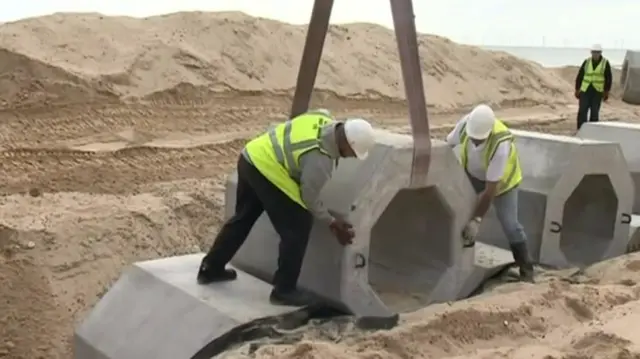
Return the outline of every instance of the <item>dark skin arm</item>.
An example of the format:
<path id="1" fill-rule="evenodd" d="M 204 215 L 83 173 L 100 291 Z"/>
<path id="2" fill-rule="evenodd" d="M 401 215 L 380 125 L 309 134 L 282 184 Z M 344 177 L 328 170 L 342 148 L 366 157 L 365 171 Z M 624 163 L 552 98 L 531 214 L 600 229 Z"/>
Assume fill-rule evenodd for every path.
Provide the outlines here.
<path id="1" fill-rule="evenodd" d="M 611 67 L 608 61 L 607 61 L 605 65 L 605 71 L 604 73 L 605 79 L 604 91 L 607 95 L 610 91 L 612 86 L 612 72 Z"/>
<path id="2" fill-rule="evenodd" d="M 483 218 L 488 211 L 494 198 L 496 195 L 499 182 L 486 182 L 484 190 L 479 195 L 474 214 L 472 218 Z"/>

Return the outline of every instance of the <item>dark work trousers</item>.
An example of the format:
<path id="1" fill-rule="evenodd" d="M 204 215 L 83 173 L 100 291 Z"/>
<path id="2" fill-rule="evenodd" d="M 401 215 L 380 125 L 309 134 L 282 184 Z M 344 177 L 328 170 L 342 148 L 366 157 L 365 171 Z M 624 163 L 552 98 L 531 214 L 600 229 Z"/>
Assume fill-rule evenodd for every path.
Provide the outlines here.
<path id="1" fill-rule="evenodd" d="M 237 163 L 238 177 L 235 213 L 223 226 L 219 232 L 212 247 L 204 259 L 211 268 L 222 268 L 229 263 L 245 241 L 255 223 L 262 213 L 266 212 L 280 238 L 278 263 L 273 282 L 275 290 L 283 292 L 287 292 L 295 289 L 299 277 L 313 222 L 313 217 L 311 213 L 290 198 L 267 179 L 251 164 L 241 155 Z"/>
<path id="2" fill-rule="evenodd" d="M 586 92 L 580 92 L 579 97 L 579 107 L 577 117 L 577 129 L 579 130 L 582 125 L 588 120 L 590 122 L 595 122 L 599 121 L 599 113 L 603 96 L 603 94 L 595 90 L 593 86 L 589 86 Z M 587 116 L 589 112 L 589 118 Z"/>

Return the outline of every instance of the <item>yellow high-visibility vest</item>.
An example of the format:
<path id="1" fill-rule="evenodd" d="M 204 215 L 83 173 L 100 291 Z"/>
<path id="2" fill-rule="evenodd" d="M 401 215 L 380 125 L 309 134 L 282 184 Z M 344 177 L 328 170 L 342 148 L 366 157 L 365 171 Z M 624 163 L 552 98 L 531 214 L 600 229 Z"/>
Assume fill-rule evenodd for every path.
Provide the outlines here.
<path id="1" fill-rule="evenodd" d="M 326 154 L 320 145 L 320 137 L 322 127 L 334 121 L 331 117 L 319 112 L 307 112 L 280 124 L 247 143 L 245 147 L 245 152 L 248 156 L 250 161 L 269 181 L 286 194 L 290 198 L 304 208 L 308 208 L 301 197 L 300 188 L 301 171 L 299 165 L 299 158 L 305 153 L 315 149 L 319 149 Z"/>
<path id="2" fill-rule="evenodd" d="M 515 145 L 513 136 L 506 125 L 501 121 L 496 119 L 491 133 L 487 139 L 483 152 L 485 172 L 499 145 L 504 142 L 510 142 L 511 149 L 507 164 L 499 183 L 497 195 L 502 194 L 512 189 L 520 184 L 522 180 L 522 173 L 517 152 Z M 467 170 L 468 162 L 468 147 L 470 139 L 466 133 L 466 123 L 460 128 L 460 142 L 462 146 L 461 151 L 461 162 L 463 167 Z"/>
<path id="3" fill-rule="evenodd" d="M 604 75 L 607 62 L 607 59 L 603 57 L 598 65 L 594 69 L 593 64 L 591 57 L 587 59 L 584 70 L 584 74 L 580 89 L 581 92 L 586 92 L 590 84 L 594 87 L 595 90 L 601 93 L 604 92 L 605 79 L 605 75 Z"/>

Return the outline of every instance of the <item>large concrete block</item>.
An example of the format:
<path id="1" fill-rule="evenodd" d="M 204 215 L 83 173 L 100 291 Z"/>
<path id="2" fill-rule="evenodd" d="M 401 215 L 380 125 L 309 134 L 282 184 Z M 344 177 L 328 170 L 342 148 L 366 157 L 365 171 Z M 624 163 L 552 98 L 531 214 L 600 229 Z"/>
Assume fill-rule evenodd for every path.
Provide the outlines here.
<path id="1" fill-rule="evenodd" d="M 515 136 L 524 178 L 519 190 L 519 218 L 525 229 L 533 257 L 542 264 L 558 267 L 564 267 L 586 265 L 625 253 L 628 241 L 630 216 L 633 198 L 633 184 L 619 144 L 539 133 L 513 130 Z M 506 249 L 508 244 L 492 209 L 481 231 L 480 240 Z"/>
<path id="2" fill-rule="evenodd" d="M 482 286 L 485 281 L 497 274 L 508 266 L 513 263 L 513 258 L 510 251 L 478 241 L 475 246 L 474 269 L 470 272 L 465 281 L 460 292 L 460 299 L 469 297 L 478 291 Z"/>
<path id="3" fill-rule="evenodd" d="M 627 103 L 635 105 L 640 105 L 640 52 L 628 50 L 626 54 L 621 73 L 620 81 L 622 88 L 622 100 Z"/>
<path id="4" fill-rule="evenodd" d="M 632 213 L 640 213 L 640 125 L 638 124 L 619 122 L 588 122 L 583 125 L 577 134 L 578 137 L 588 139 L 614 142 L 619 144 L 628 166 L 634 183 L 634 191 L 635 195 Z"/>
<path id="5" fill-rule="evenodd" d="M 264 318 L 294 312 L 298 308 L 271 306 L 268 300 L 270 289 L 268 284 L 240 271 L 237 281 L 203 286 L 197 284 L 195 278 L 202 255 L 189 255 L 137 263 L 129 268 L 93 309 L 89 315 L 76 330 L 74 338 L 74 358 L 80 359 L 163 359 L 190 358 L 213 340 L 222 336 L 237 327 Z"/>
<path id="6" fill-rule="evenodd" d="M 433 142 L 431 168 L 426 182 L 411 187 L 409 183 L 413 146 L 410 136 L 379 131 L 376 138 L 377 144 L 366 161 L 341 160 L 331 180 L 324 188 L 322 198 L 328 208 L 347 217 L 357 230 L 354 245 L 341 247 L 325 225 L 316 223 L 313 228 L 300 280 L 299 285 L 363 319 L 370 318 L 395 321 L 398 313 L 417 309 L 431 303 L 456 299 L 465 294 L 469 286 L 466 281 L 480 267 L 474 267 L 474 249 L 462 249 L 460 233 L 466 221 L 470 218 L 475 196 L 468 181 L 453 152 L 444 142 Z M 249 237 L 232 262 L 237 267 L 269 282 L 275 270 L 279 238 L 264 214 L 255 225 Z M 231 215 L 235 206 L 235 191 L 237 179 L 234 173 L 228 181 L 226 203 L 227 215 Z"/>

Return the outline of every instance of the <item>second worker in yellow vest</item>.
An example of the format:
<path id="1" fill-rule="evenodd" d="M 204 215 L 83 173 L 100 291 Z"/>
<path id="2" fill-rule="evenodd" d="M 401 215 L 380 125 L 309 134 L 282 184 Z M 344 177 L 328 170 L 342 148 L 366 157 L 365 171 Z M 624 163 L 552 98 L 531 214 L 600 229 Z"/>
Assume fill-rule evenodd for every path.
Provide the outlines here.
<path id="1" fill-rule="evenodd" d="M 579 106 L 577 116 L 577 130 L 586 122 L 595 122 L 599 121 L 599 114 L 602 101 L 607 101 L 612 84 L 612 71 L 608 60 L 602 56 L 602 49 L 600 45 L 593 45 L 591 49 L 591 56 L 583 62 L 576 77 L 575 86 L 575 96 L 579 101 Z"/>
<path id="2" fill-rule="evenodd" d="M 299 306 L 309 304 L 309 298 L 302 292 L 297 290 L 297 284 L 315 216 L 320 223 L 328 226 L 342 245 L 350 244 L 354 234 L 352 226 L 341 218 L 334 218 L 324 206 L 320 198 L 321 190 L 330 178 L 339 158 L 350 157 L 365 159 L 374 144 L 373 129 L 367 121 L 358 118 L 348 119 L 344 122 L 335 121 L 326 109 L 313 112 L 308 112 L 278 125 L 247 143 L 240 156 L 237 166 L 238 177 L 235 212 L 221 228 L 212 247 L 202 261 L 197 278 L 200 284 L 232 280 L 238 276 L 233 269 L 225 268 L 247 238 L 259 217 L 265 212 L 280 237 L 279 254 L 270 300 L 273 304 Z"/>
<path id="3" fill-rule="evenodd" d="M 522 175 L 518 155 L 513 136 L 505 124 L 496 118 L 492 109 L 486 105 L 477 105 L 472 112 L 459 121 L 454 129 L 447 137 L 447 143 L 453 147 L 460 146 L 460 161 L 466 172 L 475 191 L 479 194 L 472 217 L 464 229 L 462 235 L 465 246 L 469 247 L 475 245 L 475 238 L 479 232 L 481 223 L 492 203 L 496 211 L 497 217 L 509 242 L 515 262 L 519 266 L 521 280 L 533 282 L 534 272 L 528 248 L 527 237 L 523 228 L 518 219 L 518 187 L 522 180 Z"/>

